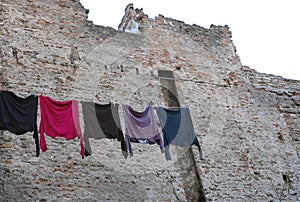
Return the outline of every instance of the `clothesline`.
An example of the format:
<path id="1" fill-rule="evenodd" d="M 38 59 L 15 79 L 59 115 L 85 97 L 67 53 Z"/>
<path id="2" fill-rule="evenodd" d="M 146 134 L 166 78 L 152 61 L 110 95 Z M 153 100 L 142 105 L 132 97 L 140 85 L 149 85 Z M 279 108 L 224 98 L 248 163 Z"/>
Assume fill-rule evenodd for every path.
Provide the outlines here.
<path id="1" fill-rule="evenodd" d="M 154 76 L 157 78 L 165 80 L 182 81 L 187 81 L 197 83 L 209 84 L 221 87 L 231 87 L 230 84 L 221 84 L 213 82 L 208 82 L 200 80 L 189 79 L 179 78 L 172 78 L 168 77 Z M 35 93 L 32 95 L 37 96 L 38 96 L 38 93 Z M 3 89 L 2 90 L 0 86 L 0 94 Z M 81 102 L 83 100 L 76 99 Z M 150 85 L 154 85 L 151 83 L 147 84 Z M 43 95 L 43 93 L 40 94 Z M 144 85 L 143 87 L 145 87 Z M 70 98 L 69 100 L 71 100 Z"/>
<path id="2" fill-rule="evenodd" d="M 164 145 L 157 129 L 158 125 L 154 116 L 154 108 L 150 105 L 142 112 L 135 111 L 128 105 L 123 105 L 123 109 L 125 122 L 125 143 L 124 141 L 119 120 L 118 105 L 110 103 L 103 105 L 92 102 L 82 102 L 83 110 L 83 119 L 85 123 L 85 128 L 84 135 L 81 134 L 78 100 L 57 101 L 47 96 L 42 95 L 38 96 L 31 95 L 25 98 L 18 97 L 13 92 L 7 91 L 0 92 L 0 130 L 7 130 L 19 135 L 34 131 L 33 137 L 35 138 L 36 148 L 36 156 L 39 156 L 39 148 L 44 152 L 48 149 L 46 143 L 45 134 L 53 138 L 58 137 L 62 137 L 68 140 L 74 139 L 78 137 L 80 140 L 80 153 L 83 159 L 86 153 L 84 144 L 88 146 L 88 138 L 92 137 L 96 139 L 107 138 L 117 138 L 121 143 L 122 152 L 128 152 L 132 155 L 131 142 L 152 144 L 156 143 L 160 145 L 161 149 L 165 149 L 166 160 L 171 159 L 168 149 L 171 143 L 179 146 L 186 147 L 193 144 L 197 146 L 200 153 L 200 157 L 202 160 L 202 154 L 200 146 L 196 137 L 188 108 L 183 108 L 175 111 L 173 110 L 169 111 L 165 108 L 161 107 L 156 108 L 158 116 L 160 120 L 164 137 Z M 41 117 L 39 130 L 40 136 L 40 141 L 38 141 L 37 118 L 38 98 L 40 102 L 40 111 Z M 100 136 L 87 135 L 88 133 L 92 134 L 96 133 Z M 116 128 L 113 132 L 109 132 L 112 128 Z M 89 154 L 91 154 L 91 149 L 88 150 Z M 126 143 L 126 150 L 123 144 Z M 100 130 L 100 135 L 96 132 Z M 128 156 L 124 155 L 125 159 Z M 117 123 L 111 123 L 117 121 Z"/>
<path id="3" fill-rule="evenodd" d="M 162 107 L 169 109 L 174 109 L 187 108 L 187 106 L 182 106 L 178 107 L 161 105 L 156 104 L 152 101 L 150 101 L 149 104 L 150 105 L 155 108 Z M 103 104 L 103 105 L 111 103 L 113 104 L 128 105 L 128 103 L 118 103 L 113 100 L 114 101 L 110 101 L 107 103 L 100 103 L 98 104 Z M 63 100 L 75 100 L 79 102 L 79 103 L 88 102 L 87 100 L 82 100 L 70 98 L 65 99 Z M 39 95 L 43 96 L 47 96 L 42 93 L 40 94 L 35 93 L 35 94 L 30 93 L 32 94 L 28 94 L 34 96 L 34 97 L 38 97 Z M 2 90 L 0 87 L 0 94 L 2 91 L 6 91 L 7 90 Z M 92 101 L 90 102 L 94 102 L 96 101 Z"/>
<path id="4" fill-rule="evenodd" d="M 188 81 L 196 83 L 202 83 L 214 85 L 222 87 L 230 87 L 230 85 L 226 84 L 221 84 L 212 82 L 208 82 L 200 80 L 186 79 L 182 78 L 178 78 L 162 77 L 158 76 L 159 79 L 169 80 L 180 81 Z"/>

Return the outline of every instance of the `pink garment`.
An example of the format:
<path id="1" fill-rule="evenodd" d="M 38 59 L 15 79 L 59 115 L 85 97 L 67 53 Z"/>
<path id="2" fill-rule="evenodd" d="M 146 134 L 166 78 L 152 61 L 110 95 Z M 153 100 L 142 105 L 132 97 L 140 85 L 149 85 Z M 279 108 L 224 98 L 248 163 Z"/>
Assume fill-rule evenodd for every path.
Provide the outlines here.
<path id="1" fill-rule="evenodd" d="M 40 132 L 40 146 L 42 151 L 45 152 L 47 149 L 46 141 L 45 138 L 44 133 L 49 136 L 53 138 L 57 137 L 61 137 L 65 138 L 69 140 L 79 137 L 80 139 L 80 153 L 83 159 L 84 157 L 84 150 L 83 137 L 82 132 L 80 127 L 79 114 L 78 101 L 74 100 L 65 101 L 61 102 L 56 101 L 49 97 L 45 96 L 39 96 L 41 117 L 39 132 Z"/>

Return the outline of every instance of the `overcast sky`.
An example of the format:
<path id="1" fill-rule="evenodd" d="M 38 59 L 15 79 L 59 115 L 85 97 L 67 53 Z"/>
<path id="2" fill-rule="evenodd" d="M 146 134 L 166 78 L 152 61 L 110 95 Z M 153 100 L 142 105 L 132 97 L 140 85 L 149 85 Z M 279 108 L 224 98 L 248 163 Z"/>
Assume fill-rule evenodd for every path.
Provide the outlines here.
<path id="1" fill-rule="evenodd" d="M 145 14 L 152 18 L 160 14 L 178 20 L 183 21 L 188 24 L 196 24 L 205 28 L 209 28 L 211 24 L 220 25 L 228 25 L 233 35 L 232 39 L 242 63 L 260 72 L 278 75 L 288 78 L 300 80 L 300 25 L 299 21 L 300 17 L 300 0 L 204 0 L 186 0 L 182 1 L 166 0 L 109 0 L 105 1 L 95 0 L 80 0 L 84 7 L 90 10 L 88 19 L 94 22 L 94 24 L 117 28 L 124 14 L 125 8 L 129 3 L 133 3 L 135 8 L 143 8 Z"/>

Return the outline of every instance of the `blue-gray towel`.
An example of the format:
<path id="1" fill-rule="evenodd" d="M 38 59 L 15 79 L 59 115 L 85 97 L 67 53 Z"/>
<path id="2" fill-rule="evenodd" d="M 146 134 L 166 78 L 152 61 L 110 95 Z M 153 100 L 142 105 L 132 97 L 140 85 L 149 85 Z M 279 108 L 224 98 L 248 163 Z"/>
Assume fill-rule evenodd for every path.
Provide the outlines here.
<path id="1" fill-rule="evenodd" d="M 202 158 L 203 160 L 201 147 L 195 133 L 191 117 L 190 112 L 188 108 L 168 109 L 161 107 L 159 107 L 156 109 L 160 124 L 162 128 L 164 143 L 165 151 L 165 155 L 167 160 L 171 160 L 171 156 L 169 150 L 169 145 L 172 144 L 182 147 L 188 147 L 194 145 L 196 145 L 198 148 L 201 160 Z"/>

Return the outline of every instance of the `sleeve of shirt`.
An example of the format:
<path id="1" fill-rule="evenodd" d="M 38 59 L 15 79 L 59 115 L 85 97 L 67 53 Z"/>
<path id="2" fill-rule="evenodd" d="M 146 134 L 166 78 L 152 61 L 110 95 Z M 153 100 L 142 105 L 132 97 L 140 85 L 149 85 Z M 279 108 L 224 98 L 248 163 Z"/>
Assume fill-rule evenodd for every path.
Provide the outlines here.
<path id="1" fill-rule="evenodd" d="M 195 135 L 195 138 L 193 142 L 193 144 L 197 146 L 199 153 L 200 160 L 203 160 L 203 156 L 201 147 L 197 137 Z"/>
<path id="2" fill-rule="evenodd" d="M 127 150 L 129 153 L 131 157 L 133 155 L 132 150 L 131 144 L 130 141 L 130 137 L 127 135 L 125 135 L 125 141 L 127 149 Z"/>
<path id="3" fill-rule="evenodd" d="M 36 147 L 36 157 L 39 157 L 40 151 L 39 137 L 38 132 L 37 126 L 35 123 L 33 137 L 35 141 Z"/>
<path id="4" fill-rule="evenodd" d="M 47 151 L 47 146 L 45 138 L 45 134 L 43 133 L 45 133 L 43 119 L 41 119 L 39 131 L 40 133 L 40 147 L 43 152 Z"/>
<path id="5" fill-rule="evenodd" d="M 162 139 L 160 135 L 161 134 L 158 134 L 159 140 L 158 144 L 159 144 L 161 151 L 164 152 L 164 144 Z"/>
<path id="6" fill-rule="evenodd" d="M 84 147 L 84 141 L 83 136 L 80 125 L 79 113 L 79 109 L 78 102 L 77 100 L 72 100 L 72 106 L 73 116 L 75 128 L 77 132 L 78 136 L 80 139 L 80 156 L 81 154 L 83 160 L 85 152 Z"/>
<path id="7" fill-rule="evenodd" d="M 121 139 L 120 138 L 121 146 L 122 153 L 125 159 L 127 159 L 128 155 L 127 147 L 126 144 L 123 134 L 123 133 L 119 128 L 119 135 Z"/>

